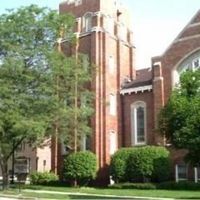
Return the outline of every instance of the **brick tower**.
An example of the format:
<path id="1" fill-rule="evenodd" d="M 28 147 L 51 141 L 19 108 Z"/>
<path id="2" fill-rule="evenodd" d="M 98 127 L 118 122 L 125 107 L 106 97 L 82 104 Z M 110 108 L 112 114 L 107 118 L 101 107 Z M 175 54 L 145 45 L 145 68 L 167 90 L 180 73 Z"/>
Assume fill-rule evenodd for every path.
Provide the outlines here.
<path id="1" fill-rule="evenodd" d="M 95 92 L 95 115 L 92 124 L 92 140 L 91 149 L 97 155 L 99 170 L 98 183 L 108 181 L 107 166 L 110 160 L 110 156 L 121 146 L 121 115 L 121 109 L 120 88 L 123 83 L 132 79 L 135 77 L 135 70 L 134 57 L 135 49 L 133 45 L 133 34 L 130 28 L 130 19 L 129 14 L 125 8 L 116 1 L 112 0 L 68 0 L 60 3 L 59 8 L 60 13 L 70 13 L 74 15 L 76 19 L 76 33 L 79 45 L 78 50 L 80 52 L 88 55 L 91 62 L 97 66 L 97 76 L 92 84 L 92 88 Z"/>

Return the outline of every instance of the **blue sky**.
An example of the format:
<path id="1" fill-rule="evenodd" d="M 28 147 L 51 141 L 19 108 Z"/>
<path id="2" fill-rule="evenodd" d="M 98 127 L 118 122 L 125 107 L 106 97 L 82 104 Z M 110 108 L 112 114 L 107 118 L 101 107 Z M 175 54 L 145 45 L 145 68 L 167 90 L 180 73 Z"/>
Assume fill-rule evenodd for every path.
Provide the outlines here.
<path id="1" fill-rule="evenodd" d="M 150 67 L 150 60 L 152 56 L 156 56 L 162 54 L 164 51 L 170 44 L 198 10 L 200 9 L 200 0 L 121 0 L 125 6 L 129 9 L 132 15 L 132 26 L 135 37 L 135 44 L 137 49 L 136 58 L 137 68 Z M 28 5 L 33 3 L 42 6 L 47 6 L 57 10 L 60 0 L 2 0 L 0 8 L 0 14 L 4 12 L 6 8 L 16 8 L 22 6 Z"/>

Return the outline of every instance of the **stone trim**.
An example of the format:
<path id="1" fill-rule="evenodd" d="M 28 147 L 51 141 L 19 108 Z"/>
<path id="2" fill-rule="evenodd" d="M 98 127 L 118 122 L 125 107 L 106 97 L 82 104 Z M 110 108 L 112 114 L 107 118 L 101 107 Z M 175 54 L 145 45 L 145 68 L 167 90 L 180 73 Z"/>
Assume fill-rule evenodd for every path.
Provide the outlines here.
<path id="1" fill-rule="evenodd" d="M 190 36 L 178 39 L 175 40 L 174 43 L 180 42 L 192 39 L 199 38 L 200 36 L 200 34 L 195 35 L 191 36 Z"/>
<path id="2" fill-rule="evenodd" d="M 130 96 L 131 93 L 135 93 L 147 91 L 151 91 L 153 87 L 151 86 L 153 85 L 146 85 L 148 86 L 143 86 L 132 88 L 126 89 L 122 89 L 120 92 L 120 94 L 125 95 L 125 94 L 129 94 Z"/>

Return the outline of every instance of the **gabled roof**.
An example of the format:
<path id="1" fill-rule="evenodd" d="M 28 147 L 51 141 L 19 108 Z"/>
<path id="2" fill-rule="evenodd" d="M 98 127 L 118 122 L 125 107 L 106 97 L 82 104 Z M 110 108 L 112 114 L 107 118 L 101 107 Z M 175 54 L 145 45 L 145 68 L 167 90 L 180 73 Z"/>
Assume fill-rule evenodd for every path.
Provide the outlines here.
<path id="1" fill-rule="evenodd" d="M 200 31 L 200 9 L 197 12 L 192 18 L 189 22 L 178 35 L 172 42 L 168 47 L 163 53 L 161 56 L 163 56 L 173 45 L 173 44 L 182 39 L 188 37 L 189 37 L 191 36 L 187 33 L 190 32 L 194 35 L 193 36 L 195 35 L 200 37 L 200 32 L 197 30 L 199 28 Z M 196 26 L 198 28 L 195 30 L 194 29 Z"/>
<path id="2" fill-rule="evenodd" d="M 136 73 L 136 79 L 132 80 L 132 81 L 127 83 L 123 85 L 122 89 L 125 89 L 138 87 L 142 86 L 151 85 L 152 83 L 152 72 L 150 68 L 144 68 L 146 69 L 137 70 Z"/>

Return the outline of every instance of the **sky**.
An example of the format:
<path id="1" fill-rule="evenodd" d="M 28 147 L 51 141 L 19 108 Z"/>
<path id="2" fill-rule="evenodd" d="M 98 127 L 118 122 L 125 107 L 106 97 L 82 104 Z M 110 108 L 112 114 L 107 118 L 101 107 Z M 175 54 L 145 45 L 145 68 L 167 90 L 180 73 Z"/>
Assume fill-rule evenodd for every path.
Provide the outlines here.
<path id="1" fill-rule="evenodd" d="M 121 0 L 122 3 L 127 7 L 131 14 L 132 20 L 132 27 L 134 34 L 134 38 L 136 49 L 136 66 L 138 69 L 142 68 L 146 68 L 151 66 L 151 57 L 161 55 L 173 41 L 179 33 L 187 24 L 200 8 L 200 0 Z M 58 9 L 58 5 L 62 0 L 1 0 L 0 13 L 1 14 L 5 12 L 5 9 L 15 8 L 32 4 L 37 4 L 41 6 L 47 6 L 53 9 Z"/>

